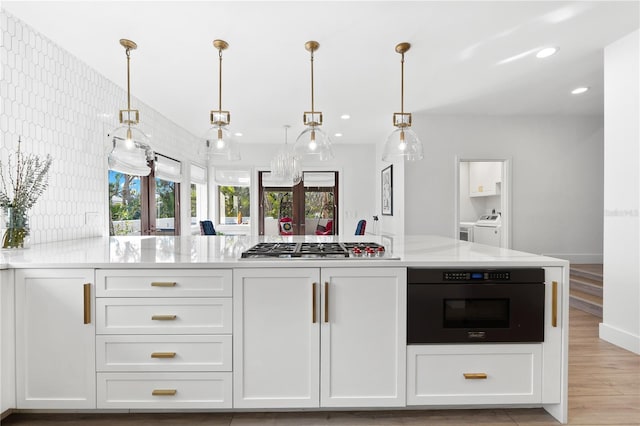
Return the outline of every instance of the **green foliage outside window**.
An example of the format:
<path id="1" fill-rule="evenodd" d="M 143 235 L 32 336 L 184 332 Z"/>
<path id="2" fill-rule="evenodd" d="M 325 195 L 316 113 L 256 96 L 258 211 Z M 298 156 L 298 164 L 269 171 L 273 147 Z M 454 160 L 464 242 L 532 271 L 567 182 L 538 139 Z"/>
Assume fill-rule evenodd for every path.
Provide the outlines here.
<path id="1" fill-rule="evenodd" d="M 237 217 L 239 211 L 245 219 L 250 216 L 250 187 L 224 186 L 219 186 L 219 191 L 224 197 L 224 217 L 233 217 Z M 234 201 L 234 200 L 237 200 L 237 206 Z M 224 222 L 224 218 L 219 219 Z"/>
<path id="2" fill-rule="evenodd" d="M 160 179 L 156 179 L 156 198 L 157 218 L 175 218 L 175 182 L 167 181 Z"/>
<path id="3" fill-rule="evenodd" d="M 136 176 L 126 175 L 126 174 L 110 171 L 109 194 L 110 204 L 111 220 L 115 221 L 128 220 L 135 220 L 140 219 L 141 214 L 140 195 L 138 191 L 140 178 Z"/>

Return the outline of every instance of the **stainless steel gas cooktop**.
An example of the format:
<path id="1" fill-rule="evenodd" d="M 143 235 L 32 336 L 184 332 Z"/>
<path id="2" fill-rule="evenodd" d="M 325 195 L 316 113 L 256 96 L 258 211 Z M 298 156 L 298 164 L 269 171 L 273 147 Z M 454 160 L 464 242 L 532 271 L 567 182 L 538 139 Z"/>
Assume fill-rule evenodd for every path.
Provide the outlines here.
<path id="1" fill-rule="evenodd" d="M 384 246 L 376 243 L 362 242 L 287 242 L 264 242 L 254 246 L 242 253 L 242 258 L 295 258 L 312 259 L 316 258 L 321 259 L 356 259 L 360 258 L 371 259 L 399 259 L 393 257 L 386 251 Z"/>

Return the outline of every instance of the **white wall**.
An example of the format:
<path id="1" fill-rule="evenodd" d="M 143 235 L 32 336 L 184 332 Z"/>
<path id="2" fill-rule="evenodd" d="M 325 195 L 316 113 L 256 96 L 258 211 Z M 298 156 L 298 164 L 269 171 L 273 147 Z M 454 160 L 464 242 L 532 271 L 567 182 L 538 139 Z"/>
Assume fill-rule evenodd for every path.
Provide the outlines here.
<path id="1" fill-rule="evenodd" d="M 640 131 L 639 127 L 640 113 L 640 29 L 605 48 L 605 131 L 604 152 L 605 156 L 604 175 L 604 290 L 603 321 L 600 327 L 600 337 L 619 346 L 640 354 L 640 219 L 639 215 L 640 201 Z"/>
<path id="2" fill-rule="evenodd" d="M 366 144 L 342 144 L 334 141 L 333 150 L 336 157 L 332 161 L 308 163 L 302 162 L 302 170 L 339 171 L 339 231 L 340 235 L 354 235 L 358 220 L 363 219 L 367 220 L 367 233 L 371 233 L 373 229 L 373 214 L 379 214 L 379 209 L 375 205 L 374 189 L 376 184 L 371 178 L 374 174 L 375 154 L 375 146 Z M 213 170 L 217 167 L 252 171 L 252 181 L 251 218 L 258 218 L 257 174 L 257 170 L 269 170 L 272 157 L 282 148 L 282 144 L 255 144 L 242 142 L 238 144 L 242 160 L 233 162 L 217 160 L 212 160 L 209 176 L 214 176 Z M 210 184 L 210 210 L 212 218 L 215 211 L 217 200 L 214 194 L 215 188 Z M 257 221 L 252 219 L 252 233 L 257 235 L 258 231 Z"/>
<path id="3" fill-rule="evenodd" d="M 424 144 L 425 160 L 405 164 L 404 188 L 405 230 L 406 234 L 433 234 L 453 237 L 455 212 L 455 158 L 492 159 L 510 159 L 512 182 L 512 249 L 550 255 L 585 263 L 602 261 L 603 147 L 603 122 L 601 117 L 581 116 L 533 116 L 529 117 L 481 116 L 432 116 L 424 114 L 414 114 L 414 129 Z"/>
<path id="4" fill-rule="evenodd" d="M 117 111 L 126 107 L 126 90 L 118 86 L 24 23 L 2 10 L 0 14 L 1 25 L 0 38 L 0 55 L 2 62 L 0 70 L 0 159 L 6 164 L 9 153 L 14 153 L 19 135 L 23 138 L 23 152 L 41 155 L 51 154 L 53 161 L 49 177 L 49 187 L 32 210 L 30 219 L 32 243 L 39 243 L 104 235 L 108 235 L 107 133 L 117 125 Z M 153 136 L 151 142 L 154 150 L 183 162 L 183 169 L 187 170 L 183 183 L 188 183 L 188 163 L 191 158 L 197 162 L 198 139 L 134 97 L 131 106 L 140 110 L 140 128 Z M 183 233 L 188 233 L 189 212 L 182 217 Z M 135 74 L 135 56 L 132 60 L 132 81 L 145 77 Z M 123 71 L 127 68 L 124 52 L 113 61 L 122 61 Z M 189 191 L 183 191 L 182 205 L 188 206 Z M 136 55 L 145 53 L 142 48 Z"/>

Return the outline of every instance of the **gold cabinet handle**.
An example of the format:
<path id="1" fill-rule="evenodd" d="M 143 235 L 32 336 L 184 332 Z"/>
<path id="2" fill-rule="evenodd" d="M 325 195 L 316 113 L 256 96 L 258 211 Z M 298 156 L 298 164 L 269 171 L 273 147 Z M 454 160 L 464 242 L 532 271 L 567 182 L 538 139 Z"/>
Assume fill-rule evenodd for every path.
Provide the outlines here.
<path id="1" fill-rule="evenodd" d="M 152 320 L 166 321 L 174 320 L 178 317 L 175 315 L 153 315 L 152 318 Z"/>
<path id="2" fill-rule="evenodd" d="M 316 291 L 317 283 L 313 282 L 315 283 L 312 283 L 312 323 L 316 323 L 317 321 L 317 311 L 316 304 L 317 300 Z"/>
<path id="3" fill-rule="evenodd" d="M 175 358 L 176 354 L 176 352 L 154 352 L 151 354 L 151 358 Z"/>
<path id="4" fill-rule="evenodd" d="M 464 378 L 469 380 L 478 379 L 487 379 L 487 377 L 488 377 L 486 373 L 463 373 Z"/>
<path id="5" fill-rule="evenodd" d="M 329 282 L 325 282 L 324 293 L 324 322 L 327 323 L 329 322 L 329 304 L 328 300 L 329 296 Z"/>
<path id="6" fill-rule="evenodd" d="M 552 314 L 551 323 L 552 327 L 557 327 L 557 312 L 558 296 L 557 291 L 558 293 L 558 285 L 557 281 L 552 281 Z"/>
<path id="7" fill-rule="evenodd" d="M 153 396 L 175 396 L 178 390 L 174 389 L 155 389 L 151 392 Z"/>
<path id="8" fill-rule="evenodd" d="M 177 283 L 175 282 L 151 282 L 151 286 L 156 287 L 175 287 Z"/>
<path id="9" fill-rule="evenodd" d="M 91 284 L 86 282 L 83 286 L 84 313 L 84 324 L 91 324 Z"/>

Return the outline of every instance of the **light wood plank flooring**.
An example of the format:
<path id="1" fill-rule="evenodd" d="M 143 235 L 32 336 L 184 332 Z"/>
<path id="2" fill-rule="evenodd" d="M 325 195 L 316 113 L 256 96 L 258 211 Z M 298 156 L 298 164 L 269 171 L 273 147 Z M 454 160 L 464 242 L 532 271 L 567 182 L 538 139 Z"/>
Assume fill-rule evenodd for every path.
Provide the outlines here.
<path id="1" fill-rule="evenodd" d="M 253 425 L 342 425 L 346 426 L 363 425 L 530 425 L 558 425 L 556 421 L 542 409 L 489 409 L 485 410 L 432 410 L 390 411 L 267 413 L 234 413 L 142 414 L 42 414 L 14 413 L 2 421 L 2 425 L 57 426 L 83 426 L 212 425 L 248 426 Z M 598 339 L 598 325 L 600 318 L 572 308 L 570 312 L 569 389 L 569 425 L 640 425 L 640 356 L 634 354 Z"/>

